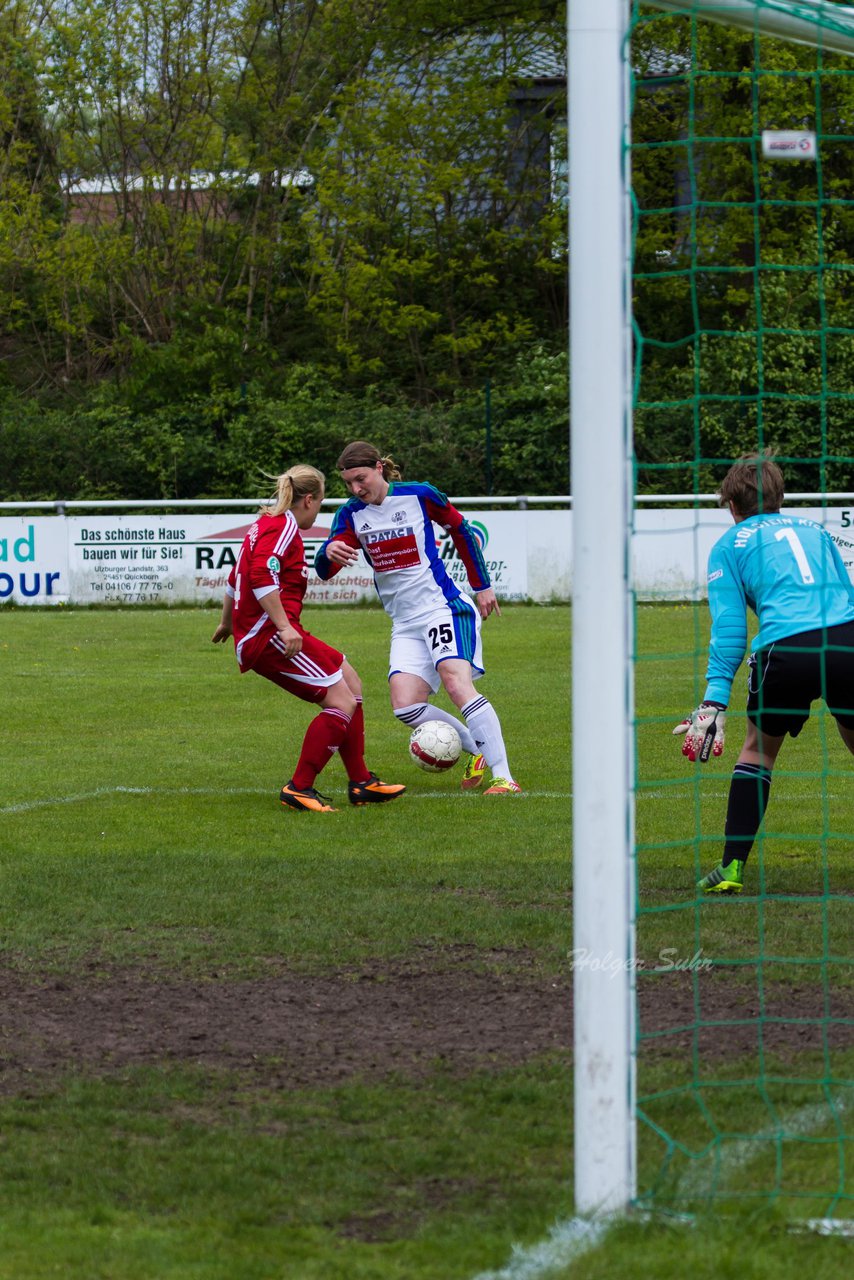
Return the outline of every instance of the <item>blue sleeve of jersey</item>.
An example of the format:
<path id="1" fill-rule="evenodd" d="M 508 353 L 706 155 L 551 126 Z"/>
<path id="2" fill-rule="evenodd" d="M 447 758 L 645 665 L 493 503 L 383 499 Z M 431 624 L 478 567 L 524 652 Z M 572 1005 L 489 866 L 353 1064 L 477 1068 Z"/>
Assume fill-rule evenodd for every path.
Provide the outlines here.
<path id="1" fill-rule="evenodd" d="M 326 556 L 323 549 L 326 545 L 325 542 L 322 547 L 318 549 L 315 555 L 314 567 L 314 571 L 319 579 L 323 581 L 329 580 L 337 567 L 333 565 Z"/>
<path id="2" fill-rule="evenodd" d="M 329 536 L 316 552 L 314 564 L 314 570 L 321 581 L 327 581 L 339 570 L 340 565 L 330 561 L 326 553 L 326 549 L 330 542 L 337 540 L 343 541 L 359 550 L 360 545 L 356 536 L 352 516 L 348 503 L 337 510 L 333 518 Z"/>
<path id="3" fill-rule="evenodd" d="M 721 547 L 719 543 L 713 549 L 709 558 L 709 576 L 708 587 L 711 618 L 711 637 L 706 675 L 707 685 L 704 700 L 728 705 L 734 677 L 744 658 L 747 642 L 747 598 L 731 546 Z"/>
<path id="4" fill-rule="evenodd" d="M 404 483 L 397 485 L 396 489 L 401 489 L 405 492 L 411 491 L 423 500 L 428 500 L 441 507 L 449 506 L 448 496 L 429 482 L 412 482 L 408 485 Z"/>

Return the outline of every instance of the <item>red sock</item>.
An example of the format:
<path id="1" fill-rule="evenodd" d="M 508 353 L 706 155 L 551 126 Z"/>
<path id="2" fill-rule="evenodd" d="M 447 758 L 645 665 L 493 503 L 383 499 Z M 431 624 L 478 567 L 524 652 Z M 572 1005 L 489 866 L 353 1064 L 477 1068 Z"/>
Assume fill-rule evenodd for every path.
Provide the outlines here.
<path id="1" fill-rule="evenodd" d="M 357 699 L 356 709 L 351 719 L 349 729 L 340 747 L 340 755 L 349 779 L 356 782 L 362 782 L 368 779 L 370 772 L 364 759 L 365 741 L 365 731 L 362 699 Z"/>
<path id="2" fill-rule="evenodd" d="M 335 708 L 323 709 L 310 723 L 305 735 L 299 760 L 293 775 L 294 787 L 300 790 L 312 787 L 317 776 L 322 770 L 336 750 L 340 748 L 351 724 L 350 718 Z"/>

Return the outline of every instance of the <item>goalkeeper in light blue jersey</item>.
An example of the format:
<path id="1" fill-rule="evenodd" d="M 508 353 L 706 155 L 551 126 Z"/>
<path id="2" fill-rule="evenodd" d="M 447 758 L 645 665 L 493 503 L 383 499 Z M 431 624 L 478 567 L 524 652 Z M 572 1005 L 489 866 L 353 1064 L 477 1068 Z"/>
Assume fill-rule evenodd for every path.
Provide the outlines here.
<path id="1" fill-rule="evenodd" d="M 723 753 L 725 716 L 733 682 L 747 645 L 747 607 L 756 613 L 759 625 L 748 664 L 747 734 L 730 783 L 722 860 L 696 886 L 701 893 L 740 894 L 744 868 L 768 804 L 772 771 L 786 734 L 796 737 L 808 719 L 812 701 L 823 698 L 848 749 L 854 754 L 854 588 L 834 541 L 822 526 L 806 518 L 781 514 L 784 476 L 769 455 L 752 453 L 732 466 L 720 488 L 720 505 L 729 507 L 735 524 L 713 547 L 709 558 L 708 591 L 712 625 L 705 697 L 701 705 L 672 731 L 684 736 L 682 751 L 688 759 L 704 761 Z"/>

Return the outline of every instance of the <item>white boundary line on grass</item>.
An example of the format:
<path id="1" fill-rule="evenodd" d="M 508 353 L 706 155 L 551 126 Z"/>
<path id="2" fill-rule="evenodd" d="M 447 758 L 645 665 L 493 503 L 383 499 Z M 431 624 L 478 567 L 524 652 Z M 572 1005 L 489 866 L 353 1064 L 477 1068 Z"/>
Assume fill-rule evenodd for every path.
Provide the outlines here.
<path id="1" fill-rule="evenodd" d="M 804 1137 L 833 1122 L 834 1117 L 846 1112 L 845 1102 L 838 1097 L 827 1102 L 809 1105 L 789 1114 L 783 1113 L 778 1124 L 771 1124 L 750 1137 L 729 1140 L 717 1161 L 712 1155 L 687 1168 L 679 1181 L 679 1192 L 684 1196 L 692 1198 L 704 1198 L 712 1193 L 714 1184 L 737 1173 L 754 1159 L 764 1154 L 766 1144 L 773 1141 L 783 1142 Z"/>
<path id="2" fill-rule="evenodd" d="M 712 1192 L 713 1184 L 738 1172 L 762 1153 L 760 1144 L 775 1140 L 797 1139 L 817 1131 L 847 1110 L 844 1101 L 838 1097 L 825 1104 L 812 1104 L 781 1118 L 780 1123 L 758 1131 L 753 1137 L 730 1140 L 716 1161 L 703 1161 L 700 1165 L 686 1170 L 679 1182 L 679 1191 L 690 1198 L 702 1198 Z M 538 1280 L 559 1268 L 568 1266 L 601 1244 L 610 1228 L 618 1223 L 633 1218 L 611 1215 L 595 1219 L 571 1218 L 552 1225 L 546 1238 L 530 1246 L 513 1245 L 509 1262 L 500 1269 L 478 1273 L 472 1280 Z M 818 1234 L 847 1236 L 853 1233 L 847 1220 L 811 1219 L 791 1226 L 791 1230 Z"/>
<path id="3" fill-rule="evenodd" d="M 547 1238 L 531 1246 L 513 1245 L 511 1258 L 507 1265 L 496 1271 L 480 1272 L 473 1280 L 535 1280 L 558 1268 L 568 1266 L 599 1245 L 615 1218 L 608 1217 L 596 1219 L 572 1218 L 555 1223 L 550 1229 Z"/>
<path id="4" fill-rule="evenodd" d="M 31 801 L 26 801 L 0 807 L 0 816 L 17 814 L 51 807 L 84 802 L 116 795 L 162 796 L 203 795 L 217 796 L 230 795 L 252 795 L 267 796 L 271 795 L 270 789 L 223 787 L 204 788 L 186 787 L 170 788 L 150 787 L 114 786 L 98 788 L 91 791 L 65 796 L 53 796 Z M 431 792 L 427 793 L 410 793 L 409 799 L 423 800 L 448 799 L 471 803 L 472 797 L 458 793 Z M 528 791 L 521 798 L 540 798 L 569 799 L 572 793 L 557 791 Z"/>
<path id="5" fill-rule="evenodd" d="M 238 788 L 169 788 L 115 786 L 98 788 L 92 791 L 65 796 L 56 796 L 4 806 L 0 810 L 0 815 L 20 813 L 60 805 L 72 804 L 119 794 L 140 795 L 183 795 L 246 794 L 268 794 L 260 789 Z"/>

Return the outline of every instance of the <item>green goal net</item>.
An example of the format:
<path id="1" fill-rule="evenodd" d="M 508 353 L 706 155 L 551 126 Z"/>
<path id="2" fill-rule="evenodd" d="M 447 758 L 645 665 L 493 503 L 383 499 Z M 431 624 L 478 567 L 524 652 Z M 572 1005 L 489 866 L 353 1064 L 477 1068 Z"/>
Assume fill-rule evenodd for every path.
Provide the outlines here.
<path id="1" fill-rule="evenodd" d="M 729 780 L 745 732 L 746 667 L 735 677 L 724 756 L 701 767 L 684 760 L 670 729 L 703 698 L 709 627 L 705 599 L 706 557 L 730 520 L 710 498 L 732 462 L 748 450 L 771 448 L 785 472 L 788 508 L 803 510 L 830 530 L 849 568 L 854 560 L 854 58 L 830 47 L 854 38 L 854 11 L 841 6 L 761 2 L 740 8 L 813 19 L 814 40 L 796 43 L 705 18 L 692 3 L 681 14 L 635 2 L 630 21 L 635 467 L 635 527 L 636 707 L 638 1200 L 681 1208 L 771 1201 L 790 1219 L 843 1222 L 854 1217 L 854 765 L 822 703 L 796 740 L 787 739 L 777 762 L 765 821 L 745 869 L 744 893 L 736 898 L 697 897 L 694 883 L 720 860 Z"/>

